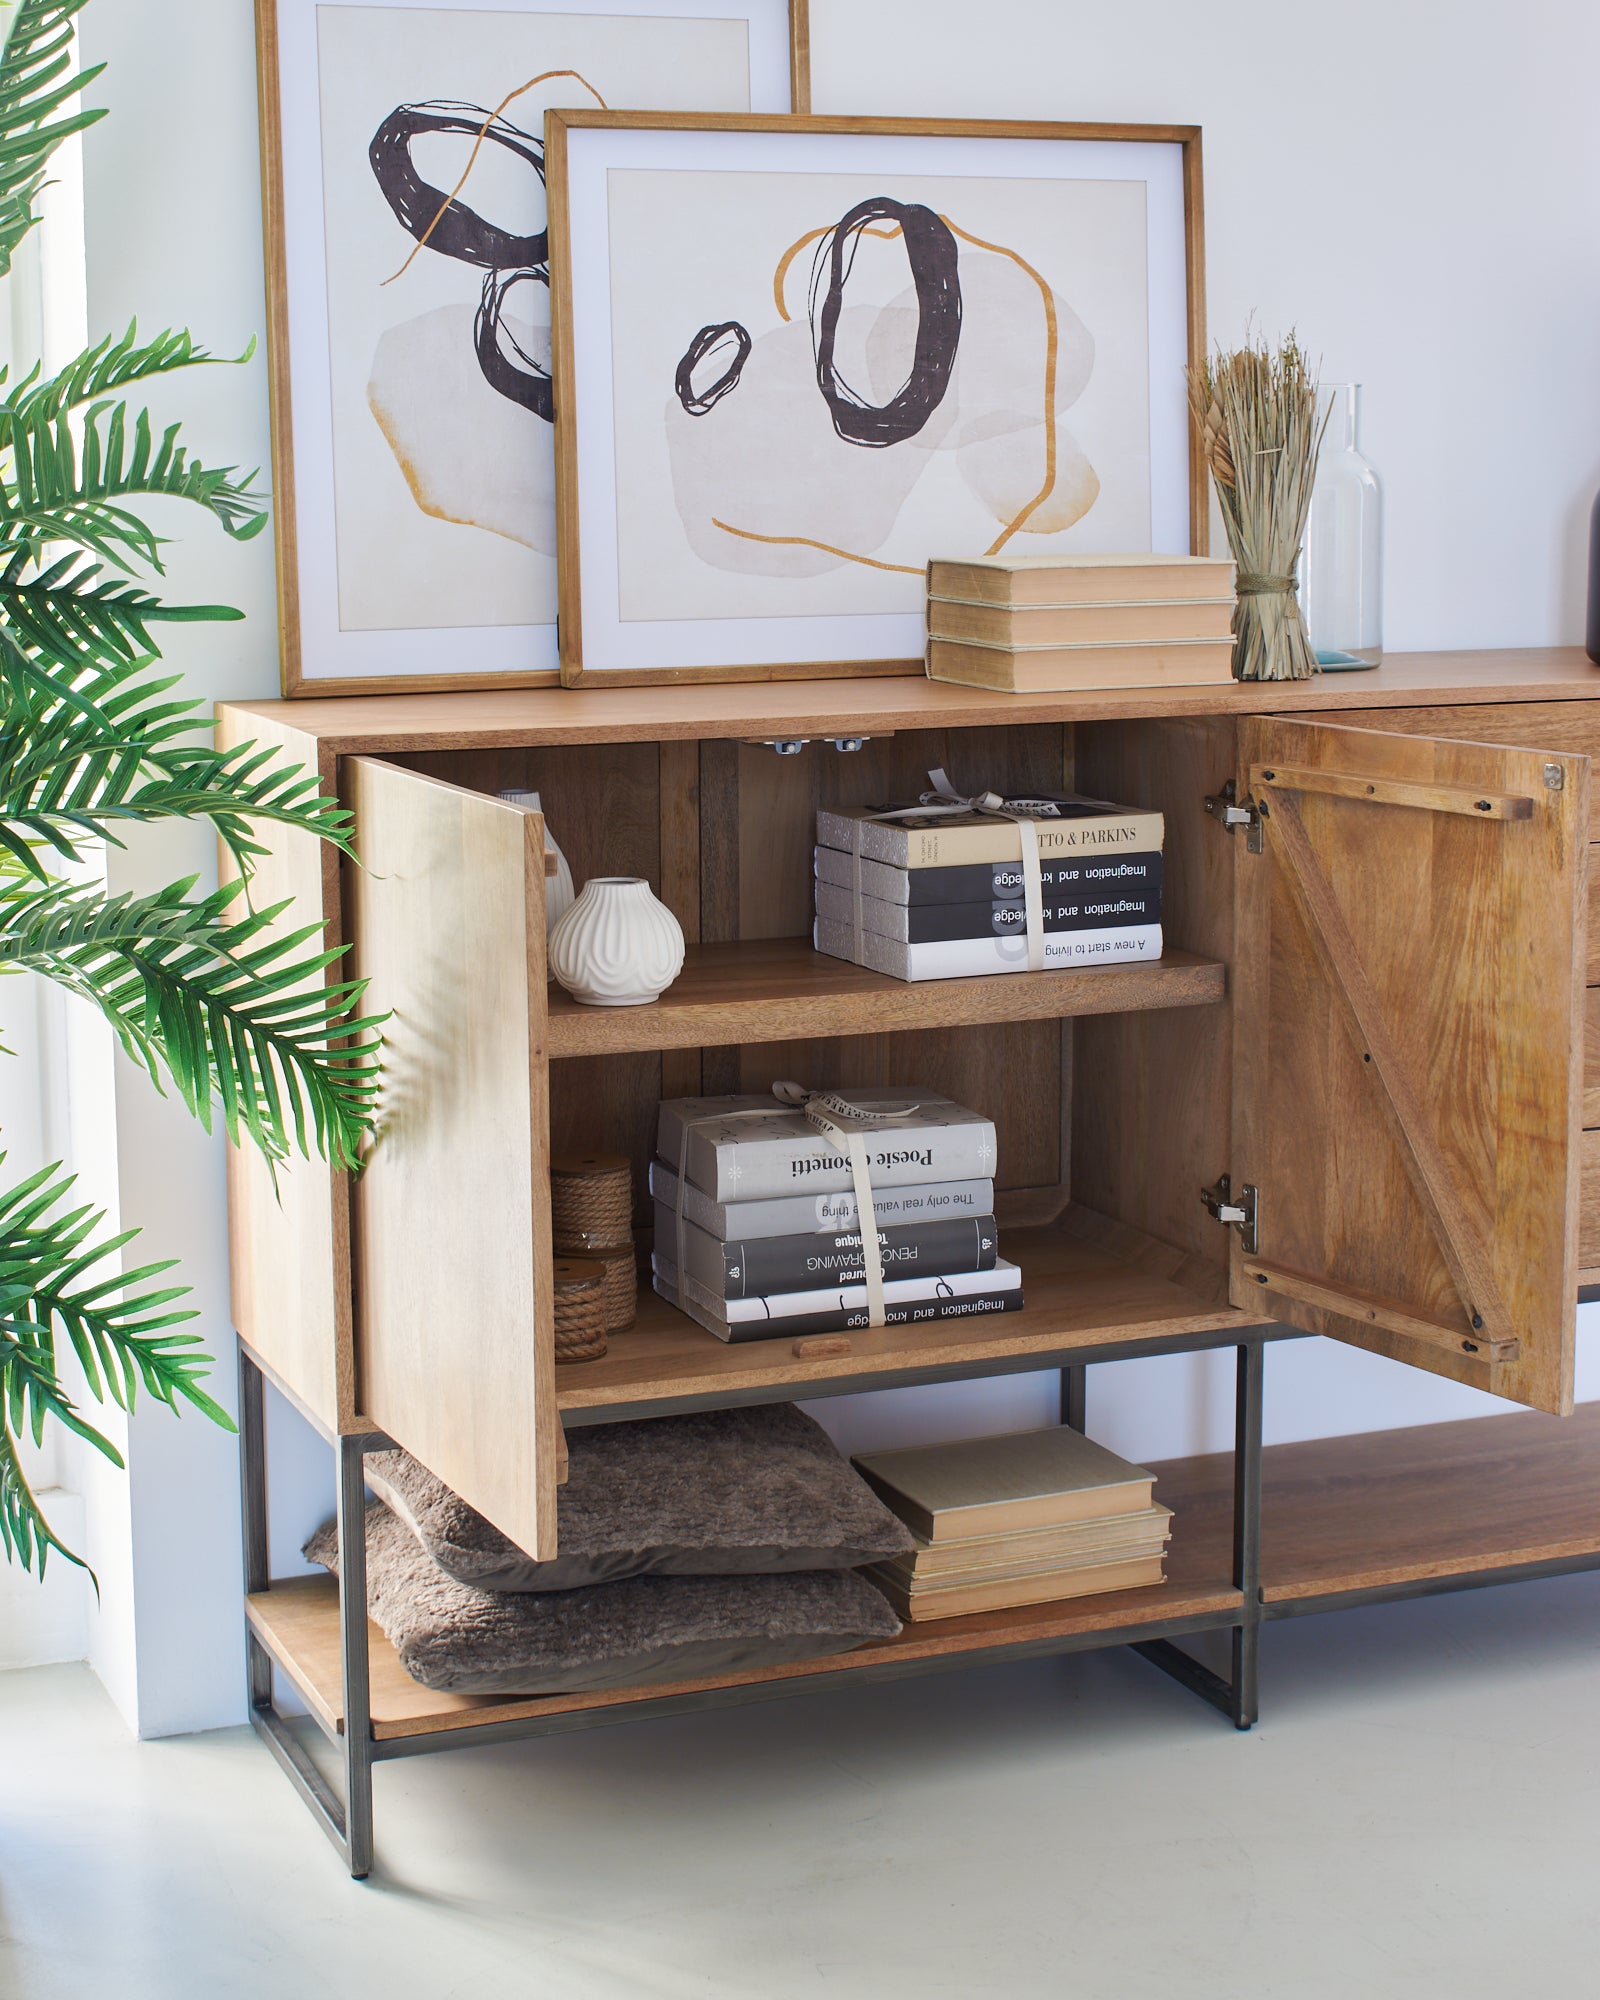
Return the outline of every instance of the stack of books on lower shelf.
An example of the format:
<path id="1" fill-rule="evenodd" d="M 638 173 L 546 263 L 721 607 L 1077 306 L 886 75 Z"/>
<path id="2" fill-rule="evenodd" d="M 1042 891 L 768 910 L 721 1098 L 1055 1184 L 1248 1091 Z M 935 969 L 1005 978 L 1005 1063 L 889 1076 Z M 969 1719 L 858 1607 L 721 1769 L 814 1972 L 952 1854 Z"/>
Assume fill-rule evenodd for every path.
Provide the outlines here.
<path id="1" fill-rule="evenodd" d="M 1020 556 L 1005 554 L 960 561 L 932 561 L 928 571 L 928 676 L 934 679 L 1016 693 L 1228 683 L 1232 677 L 1235 570 L 1228 560 L 1158 554 Z"/>
<path id="2" fill-rule="evenodd" d="M 874 1564 L 866 1571 L 904 1619 L 922 1621 L 1162 1583 L 1172 1510 L 1153 1502 L 1153 1475 L 1065 1426 L 1045 1430 L 878 1452 L 854 1459 L 860 1473 L 917 1538 L 913 1553 Z"/>
<path id="3" fill-rule="evenodd" d="M 1027 879 L 1017 814 L 1031 819 L 1038 849 L 1042 970 L 1151 960 L 1161 956 L 1163 814 L 1066 794 L 1004 799 L 1001 811 L 955 810 L 929 794 L 916 804 L 818 811 L 815 854 L 815 949 L 908 982 L 1029 970 Z"/>
<path id="4" fill-rule="evenodd" d="M 786 1108 L 767 1095 L 672 1100 L 662 1103 L 649 1184 L 656 1203 L 653 1278 L 655 1291 L 727 1342 L 837 1334 L 871 1325 L 861 1216 L 851 1164 L 843 1147 L 798 1108 Z M 997 1134 L 992 1121 L 935 1093 L 889 1087 L 827 1094 L 863 1137 L 883 1280 L 883 1323 L 890 1327 L 1018 1311 L 1023 1303 L 1020 1270 L 1000 1256 L 993 1208 Z"/>

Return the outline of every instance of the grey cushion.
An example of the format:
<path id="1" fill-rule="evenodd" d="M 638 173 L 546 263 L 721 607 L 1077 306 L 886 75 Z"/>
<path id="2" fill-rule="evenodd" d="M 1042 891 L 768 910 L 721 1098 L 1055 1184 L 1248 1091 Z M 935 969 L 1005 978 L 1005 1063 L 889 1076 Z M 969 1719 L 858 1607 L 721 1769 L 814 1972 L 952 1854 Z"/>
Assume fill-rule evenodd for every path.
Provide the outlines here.
<path id="1" fill-rule="evenodd" d="M 556 1593 L 490 1592 L 465 1586 L 445 1574 L 402 1521 L 374 1500 L 366 1511 L 369 1609 L 411 1677 L 433 1690 L 465 1693 L 557 1693 L 698 1680 L 848 1651 L 870 1641 L 893 1638 L 901 1627 L 885 1598 L 853 1570 L 736 1576 L 651 1576 Z M 304 1546 L 307 1559 L 337 1570 L 335 1525 L 330 1520 Z"/>
<path id="2" fill-rule="evenodd" d="M 838 1452 L 819 1425 L 787 1403 L 585 1428 L 569 1433 L 569 1478 L 558 1495 L 558 1556 L 540 1563 L 524 1553 L 405 1451 L 372 1454 L 366 1461 L 367 1484 L 415 1533 L 442 1569 L 458 1582 L 495 1591 L 560 1591 L 642 1575 L 719 1575 L 852 1568 L 913 1550 L 913 1537 Z"/>

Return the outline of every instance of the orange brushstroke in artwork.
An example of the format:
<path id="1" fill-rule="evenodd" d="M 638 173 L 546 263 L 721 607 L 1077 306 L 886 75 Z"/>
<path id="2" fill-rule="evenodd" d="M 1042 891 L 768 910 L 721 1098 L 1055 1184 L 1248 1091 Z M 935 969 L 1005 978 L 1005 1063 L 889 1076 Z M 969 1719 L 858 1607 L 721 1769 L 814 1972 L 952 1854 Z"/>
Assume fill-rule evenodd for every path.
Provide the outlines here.
<path id="1" fill-rule="evenodd" d="M 845 560 L 882 570 L 921 576 L 924 572 L 920 566 L 909 566 L 882 561 L 804 536 L 772 536 L 741 529 L 713 517 L 711 525 L 736 537 L 770 545 L 801 546 L 809 547 Z"/>

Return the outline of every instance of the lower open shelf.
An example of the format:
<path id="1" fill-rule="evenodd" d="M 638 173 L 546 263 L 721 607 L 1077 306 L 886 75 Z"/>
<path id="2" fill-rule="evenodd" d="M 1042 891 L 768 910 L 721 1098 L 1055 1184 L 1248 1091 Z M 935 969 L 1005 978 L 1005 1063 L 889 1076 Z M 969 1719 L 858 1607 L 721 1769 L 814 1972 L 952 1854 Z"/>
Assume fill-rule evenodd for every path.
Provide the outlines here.
<path id="1" fill-rule="evenodd" d="M 1600 1556 L 1600 1402 L 1567 1419 L 1524 1414 L 1271 1447 L 1264 1454 L 1263 1594 L 1265 1606 L 1308 1608 L 1351 1592 L 1510 1572 L 1531 1564 Z M 1108 1644 L 1144 1625 L 1184 1619 L 1226 1625 L 1242 1602 L 1230 1583 L 1233 1458 L 1220 1453 L 1157 1465 L 1157 1496 L 1176 1511 L 1167 1582 L 1158 1586 L 908 1626 L 895 1641 L 828 1658 L 689 1684 L 526 1699 L 437 1694 L 410 1680 L 383 1634 L 370 1624 L 372 1728 L 381 1741 L 770 1681 L 817 1677 L 881 1663 L 973 1654 L 1104 1632 Z M 251 1626 L 327 1731 L 341 1727 L 341 1676 L 337 1590 L 331 1579 L 307 1577 L 282 1582 L 246 1600 Z"/>
<path id="2" fill-rule="evenodd" d="M 820 1385 L 858 1377 L 862 1388 L 885 1386 L 886 1380 L 964 1376 L 1045 1359 L 1066 1349 L 1188 1339 L 1197 1334 L 1251 1324 L 1246 1315 L 1225 1302 L 1221 1269 L 1189 1270 L 1181 1254 L 1091 1212 L 1073 1207 L 1048 1228 L 1001 1228 L 1000 1252 L 1021 1267 L 1026 1305 L 1018 1313 L 852 1332 L 848 1356 L 799 1359 L 790 1337 L 727 1344 L 643 1287 L 635 1327 L 610 1337 L 608 1353 L 597 1361 L 556 1366 L 557 1405 L 568 1422 L 640 1413 L 642 1404 L 669 1407 L 817 1393 Z"/>

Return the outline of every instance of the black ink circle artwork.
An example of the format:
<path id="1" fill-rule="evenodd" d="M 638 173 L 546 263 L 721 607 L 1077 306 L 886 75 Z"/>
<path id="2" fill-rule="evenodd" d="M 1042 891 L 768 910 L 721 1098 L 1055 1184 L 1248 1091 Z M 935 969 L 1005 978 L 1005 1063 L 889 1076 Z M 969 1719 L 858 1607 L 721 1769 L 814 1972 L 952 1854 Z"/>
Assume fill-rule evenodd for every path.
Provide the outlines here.
<path id="1" fill-rule="evenodd" d="M 549 289 L 548 268 L 508 272 L 490 271 L 486 275 L 474 326 L 476 354 L 485 380 L 502 395 L 518 403 L 546 422 L 553 423 L 553 386 L 548 372 L 516 339 L 503 319 L 504 301 L 516 285 L 539 282 Z"/>
<path id="2" fill-rule="evenodd" d="M 476 106 L 442 101 L 397 107 L 380 125 L 369 146 L 369 161 L 379 186 L 396 217 L 413 237 L 445 256 L 492 269 L 531 268 L 547 262 L 547 230 L 519 237 L 487 221 L 462 201 L 424 181 L 412 163 L 412 143 L 423 134 L 451 133 L 501 146 L 529 164 L 544 182 L 543 142 Z"/>
<path id="3" fill-rule="evenodd" d="M 489 387 L 553 424 L 553 394 L 549 375 L 511 334 L 502 317 L 506 296 L 521 282 L 549 283 L 547 229 L 519 236 L 486 220 L 462 200 L 424 180 L 412 162 L 412 145 L 422 135 L 446 133 L 500 146 L 528 164 L 544 182 L 543 142 L 479 106 L 442 100 L 397 106 L 381 123 L 368 146 L 369 164 L 380 189 L 397 219 L 417 243 L 438 254 L 484 269 L 487 273 L 474 323 L 474 345 L 480 369 Z"/>
<path id="4" fill-rule="evenodd" d="M 691 416 L 703 416 L 736 387 L 752 347 L 751 337 L 745 327 L 736 320 L 704 327 L 694 336 L 677 367 L 674 380 L 675 391 L 684 410 Z M 718 375 L 703 387 L 695 387 L 694 373 L 701 363 L 719 354 L 731 339 L 734 351 Z"/>
<path id="5" fill-rule="evenodd" d="M 962 305 L 956 240 L 947 225 L 927 207 L 877 196 L 863 201 L 848 211 L 819 245 L 813 268 L 810 307 L 817 384 L 828 406 L 836 432 L 843 440 L 879 450 L 917 435 L 938 407 L 949 386 L 960 337 Z M 865 401 L 840 375 L 834 363 L 835 340 L 844 294 L 862 232 L 875 220 L 891 220 L 900 226 L 918 303 L 918 328 L 910 376 L 896 396 L 881 406 Z"/>

